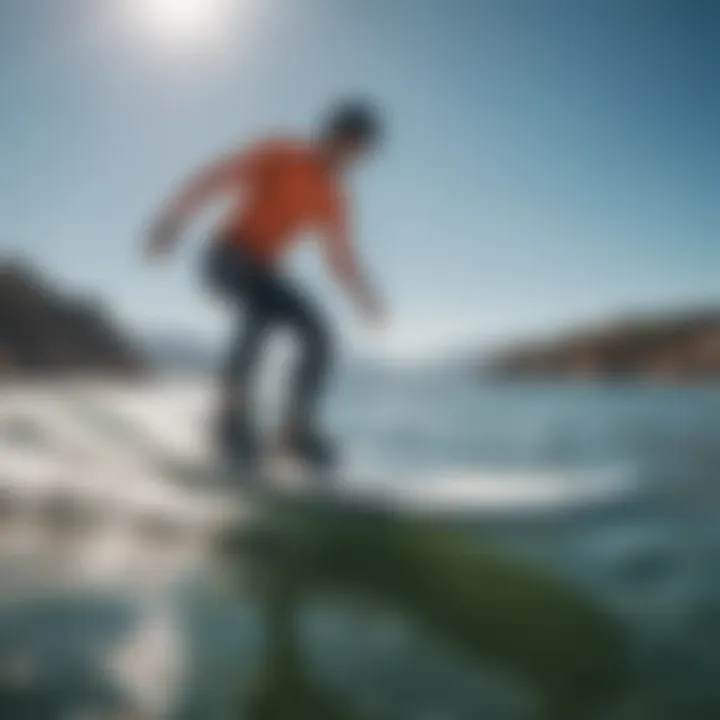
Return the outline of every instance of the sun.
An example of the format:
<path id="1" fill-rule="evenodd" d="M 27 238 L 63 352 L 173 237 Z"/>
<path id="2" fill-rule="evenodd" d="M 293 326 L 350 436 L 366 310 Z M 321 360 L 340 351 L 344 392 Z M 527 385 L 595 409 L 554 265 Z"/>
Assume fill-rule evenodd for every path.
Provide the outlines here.
<path id="1" fill-rule="evenodd" d="M 230 14 L 230 0 L 128 0 L 136 24 L 154 40 L 171 43 L 192 44 L 209 40 L 221 34 Z"/>

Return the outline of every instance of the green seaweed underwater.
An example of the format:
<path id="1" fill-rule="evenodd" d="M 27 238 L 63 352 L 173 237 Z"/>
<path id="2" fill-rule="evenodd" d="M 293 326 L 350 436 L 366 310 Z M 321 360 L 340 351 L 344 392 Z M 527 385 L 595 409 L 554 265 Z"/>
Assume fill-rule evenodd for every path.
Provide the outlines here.
<path id="1" fill-rule="evenodd" d="M 241 717 L 253 720 L 373 720 L 325 688 L 308 670 L 298 629 L 298 615 L 305 600 L 334 593 L 358 599 L 368 599 L 396 611 L 470 661 L 494 667 L 523 684 L 533 698 L 539 720 L 581 720 L 606 716 L 626 688 L 625 639 L 617 622 L 587 598 L 552 577 L 480 542 L 464 530 L 372 512 L 275 505 L 256 527 L 237 531 L 223 538 L 223 550 L 261 559 L 263 593 L 261 597 L 267 641 L 264 660 L 242 704 Z"/>

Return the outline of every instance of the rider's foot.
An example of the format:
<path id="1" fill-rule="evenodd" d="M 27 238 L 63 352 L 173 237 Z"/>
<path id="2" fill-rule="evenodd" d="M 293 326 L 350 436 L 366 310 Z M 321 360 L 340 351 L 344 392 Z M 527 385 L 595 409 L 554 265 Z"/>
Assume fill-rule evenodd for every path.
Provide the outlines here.
<path id="1" fill-rule="evenodd" d="M 254 463 L 258 459 L 259 447 L 256 437 L 246 420 L 231 414 L 227 414 L 221 417 L 217 426 L 216 445 L 221 456 L 226 460 L 246 464 Z"/>
<path id="2" fill-rule="evenodd" d="M 308 429 L 302 428 L 296 428 L 288 431 L 283 438 L 282 445 L 283 450 L 291 456 L 309 464 L 326 468 L 331 466 L 337 461 L 337 448 L 330 440 Z"/>

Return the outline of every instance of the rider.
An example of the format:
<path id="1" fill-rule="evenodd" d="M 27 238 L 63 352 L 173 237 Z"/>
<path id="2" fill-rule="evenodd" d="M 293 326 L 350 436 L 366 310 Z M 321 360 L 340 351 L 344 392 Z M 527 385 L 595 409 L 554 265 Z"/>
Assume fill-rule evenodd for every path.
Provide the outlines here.
<path id="1" fill-rule="evenodd" d="M 362 102 L 350 102 L 337 105 L 327 118 L 318 137 L 311 140 L 277 138 L 261 141 L 200 171 L 173 197 L 153 224 L 146 249 L 151 257 L 170 252 L 193 216 L 219 194 L 229 194 L 234 203 L 216 235 L 207 254 L 206 275 L 211 287 L 233 301 L 241 326 L 230 347 L 221 376 L 218 440 L 222 452 L 233 459 L 252 460 L 259 450 L 250 405 L 252 374 L 263 342 L 273 328 L 284 326 L 294 330 L 300 342 L 301 355 L 293 377 L 290 402 L 280 439 L 288 452 L 311 462 L 325 463 L 333 458 L 332 446 L 317 432 L 317 404 L 332 360 L 332 338 L 326 319 L 309 297 L 282 273 L 278 263 L 302 231 L 318 231 L 331 271 L 369 321 L 381 320 L 382 308 L 358 261 L 349 230 L 343 179 L 344 173 L 375 148 L 380 138 L 380 121 L 374 108 Z"/>

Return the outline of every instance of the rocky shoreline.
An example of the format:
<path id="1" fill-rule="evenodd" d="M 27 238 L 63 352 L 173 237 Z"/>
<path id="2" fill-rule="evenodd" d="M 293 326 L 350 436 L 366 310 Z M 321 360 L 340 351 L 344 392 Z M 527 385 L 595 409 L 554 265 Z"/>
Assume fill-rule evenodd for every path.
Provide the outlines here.
<path id="1" fill-rule="evenodd" d="M 621 321 L 592 329 L 579 330 L 557 338 L 519 344 L 493 354 L 481 364 L 481 371 L 493 378 L 527 380 L 577 379 L 607 381 L 619 381 L 682 382 L 720 380 L 720 309 L 710 309 L 671 315 L 649 316 Z"/>
<path id="2" fill-rule="evenodd" d="M 12 378 L 18 376 L 41 377 L 85 373 L 135 376 L 143 374 L 148 368 L 144 356 L 95 297 L 83 298 L 61 289 L 45 275 L 26 263 L 12 259 L 0 260 L 0 378 Z"/>

